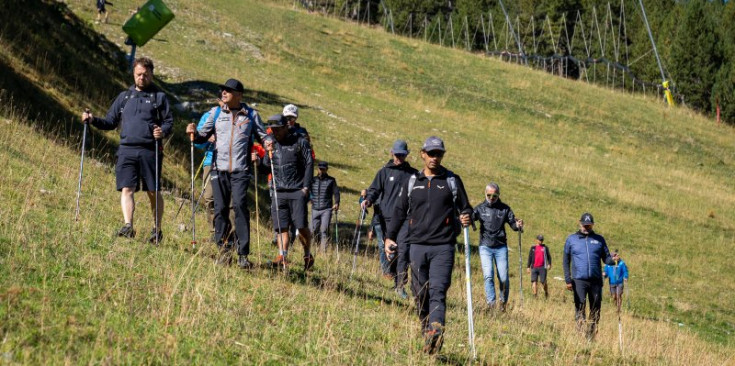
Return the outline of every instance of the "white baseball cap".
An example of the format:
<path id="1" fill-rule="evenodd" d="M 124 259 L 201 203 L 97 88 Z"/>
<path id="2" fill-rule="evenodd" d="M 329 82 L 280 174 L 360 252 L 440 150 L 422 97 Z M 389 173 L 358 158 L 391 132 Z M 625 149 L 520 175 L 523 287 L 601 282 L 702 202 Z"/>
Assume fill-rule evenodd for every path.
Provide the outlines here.
<path id="1" fill-rule="evenodd" d="M 288 104 L 283 108 L 282 115 L 285 117 L 294 117 L 298 118 L 298 107 L 292 104 Z"/>

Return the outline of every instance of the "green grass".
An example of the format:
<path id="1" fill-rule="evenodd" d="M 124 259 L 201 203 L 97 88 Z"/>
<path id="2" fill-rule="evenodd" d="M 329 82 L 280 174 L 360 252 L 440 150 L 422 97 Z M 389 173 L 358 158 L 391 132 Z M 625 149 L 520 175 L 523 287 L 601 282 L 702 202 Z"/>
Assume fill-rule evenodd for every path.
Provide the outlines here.
<path id="1" fill-rule="evenodd" d="M 592 211 L 611 247 L 620 249 L 631 270 L 631 306 L 624 314 L 626 353 L 618 353 L 615 315 L 606 293 L 599 341 L 589 345 L 573 332 L 571 298 L 560 281 L 552 280 L 550 301 L 530 301 L 530 284 L 524 284 L 526 302 L 521 310 L 518 301 L 517 247 L 511 244 L 511 312 L 499 317 L 479 312 L 475 318 L 479 359 L 488 364 L 568 364 L 572 363 L 731 364 L 735 323 L 735 284 L 727 280 L 735 243 L 734 135 L 731 127 L 721 127 L 685 109 L 668 109 L 658 101 L 556 77 L 471 54 L 388 35 L 381 31 L 293 10 L 288 2 L 167 0 L 177 18 L 138 54 L 153 57 L 159 84 L 181 101 L 202 102 L 196 112 L 207 107 L 197 87 L 208 89 L 232 76 L 242 80 L 264 117 L 277 112 L 289 101 L 302 107 L 301 119 L 312 135 L 318 159 L 330 161 L 331 172 L 345 190 L 340 218 L 346 240 L 357 212 L 356 192 L 368 186 L 396 137 L 406 139 L 413 153 L 408 159 L 417 166 L 420 142 L 433 133 L 444 138 L 449 152 L 444 163 L 463 178 L 473 204 L 481 201 L 483 188 L 490 180 L 500 183 L 504 199 L 528 225 L 523 254 L 535 233 L 544 233 L 556 262 L 549 277 L 561 276 L 561 249 L 582 211 Z M 190 233 L 177 231 L 189 207 L 174 221 L 178 194 L 188 191 L 188 146 L 182 132 L 190 116 L 184 112 L 176 119 L 177 136 L 167 146 L 164 173 L 167 189 L 163 247 L 150 249 L 140 238 L 130 241 L 111 237 L 121 223 L 112 165 L 116 133 L 95 133 L 90 137 L 80 223 L 73 223 L 79 140 L 78 110 L 89 105 L 97 115 L 129 81 L 118 60 L 123 39 L 120 27 L 134 1 L 115 1 L 110 25 L 94 25 L 91 2 L 68 0 L 78 20 L 49 14 L 28 20 L 52 30 L 58 28 L 97 63 L 86 64 L 61 41 L 38 48 L 24 46 L 42 42 L 41 32 L 10 33 L 7 21 L 0 40 L 0 59 L 20 82 L 3 84 L 15 101 L 1 108 L 0 152 L 8 173 L 0 177 L 0 352 L 5 361 L 24 363 L 118 363 L 377 364 L 434 363 L 420 353 L 417 324 L 411 303 L 397 301 L 379 274 L 373 251 L 360 259 L 354 281 L 348 281 L 352 258 L 346 251 L 317 257 L 316 272 L 306 277 L 297 263 L 288 278 L 261 267 L 251 273 L 214 266 L 203 215 L 198 216 L 201 252 L 188 252 Z M 443 361 L 452 364 L 467 362 L 466 326 L 461 257 L 448 300 L 448 334 Z M 266 262 L 274 253 L 264 219 L 259 248 L 253 240 L 254 262 Z M 139 194 L 136 225 L 142 235 L 151 226 L 147 200 Z M 479 310 L 483 295 L 478 258 L 473 258 L 473 297 Z M 41 104 L 56 107 L 43 119 L 29 106 Z M 87 82 L 82 71 L 92 69 L 98 74 Z"/>

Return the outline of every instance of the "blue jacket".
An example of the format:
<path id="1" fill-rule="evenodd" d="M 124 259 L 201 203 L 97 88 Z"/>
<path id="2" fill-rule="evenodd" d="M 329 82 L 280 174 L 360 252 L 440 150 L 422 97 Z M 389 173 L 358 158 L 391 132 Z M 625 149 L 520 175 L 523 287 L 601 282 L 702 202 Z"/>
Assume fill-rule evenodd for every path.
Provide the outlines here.
<path id="1" fill-rule="evenodd" d="M 213 151 L 215 147 L 213 143 L 209 142 L 202 143 L 194 144 L 198 149 L 205 150 L 203 166 L 211 166 L 212 162 Z M 203 114 L 197 126 L 197 131 L 201 131 L 201 129 L 208 118 L 211 112 L 211 110 Z M 220 111 L 220 107 L 215 107 L 215 115 L 217 116 Z"/>
<path id="2" fill-rule="evenodd" d="M 565 242 L 563 260 L 563 267 L 566 283 L 570 284 L 572 279 L 587 280 L 597 280 L 602 281 L 602 271 L 601 262 L 608 264 L 614 264 L 605 240 L 602 236 L 593 232 L 586 235 L 579 232 L 569 235 Z"/>
<path id="3" fill-rule="evenodd" d="M 626 265 L 623 260 L 619 260 L 617 265 L 610 265 L 606 264 L 604 269 L 605 271 L 605 276 L 609 278 L 610 285 L 618 285 L 623 283 L 623 281 L 628 279 L 628 270 Z"/>

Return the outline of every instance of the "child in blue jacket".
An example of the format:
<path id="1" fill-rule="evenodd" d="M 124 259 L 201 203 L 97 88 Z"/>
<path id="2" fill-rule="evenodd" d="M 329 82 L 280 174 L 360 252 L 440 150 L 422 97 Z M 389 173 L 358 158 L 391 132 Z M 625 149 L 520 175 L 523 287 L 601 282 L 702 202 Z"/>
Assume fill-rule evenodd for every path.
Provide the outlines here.
<path id="1" fill-rule="evenodd" d="M 620 312 L 624 290 L 624 286 L 627 282 L 629 276 L 627 267 L 624 261 L 619 256 L 617 248 L 612 254 L 613 261 L 615 262 L 615 265 L 610 265 L 606 264 L 604 270 L 603 277 L 607 277 L 609 281 L 611 295 L 617 306 L 618 313 Z"/>

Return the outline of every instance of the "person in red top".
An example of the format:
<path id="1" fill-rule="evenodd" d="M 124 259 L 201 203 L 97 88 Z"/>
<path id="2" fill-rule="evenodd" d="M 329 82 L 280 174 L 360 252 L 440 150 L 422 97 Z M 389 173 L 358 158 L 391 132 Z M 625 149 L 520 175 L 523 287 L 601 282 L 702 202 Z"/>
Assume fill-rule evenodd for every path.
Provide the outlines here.
<path id="1" fill-rule="evenodd" d="M 549 250 L 543 243 L 544 239 L 543 235 L 539 234 L 536 238 L 535 245 L 530 248 L 527 267 L 527 272 L 531 274 L 532 291 L 535 298 L 537 295 L 537 282 L 539 282 L 543 285 L 545 297 L 548 298 L 548 289 L 546 280 L 547 272 L 551 267 L 551 256 Z"/>

